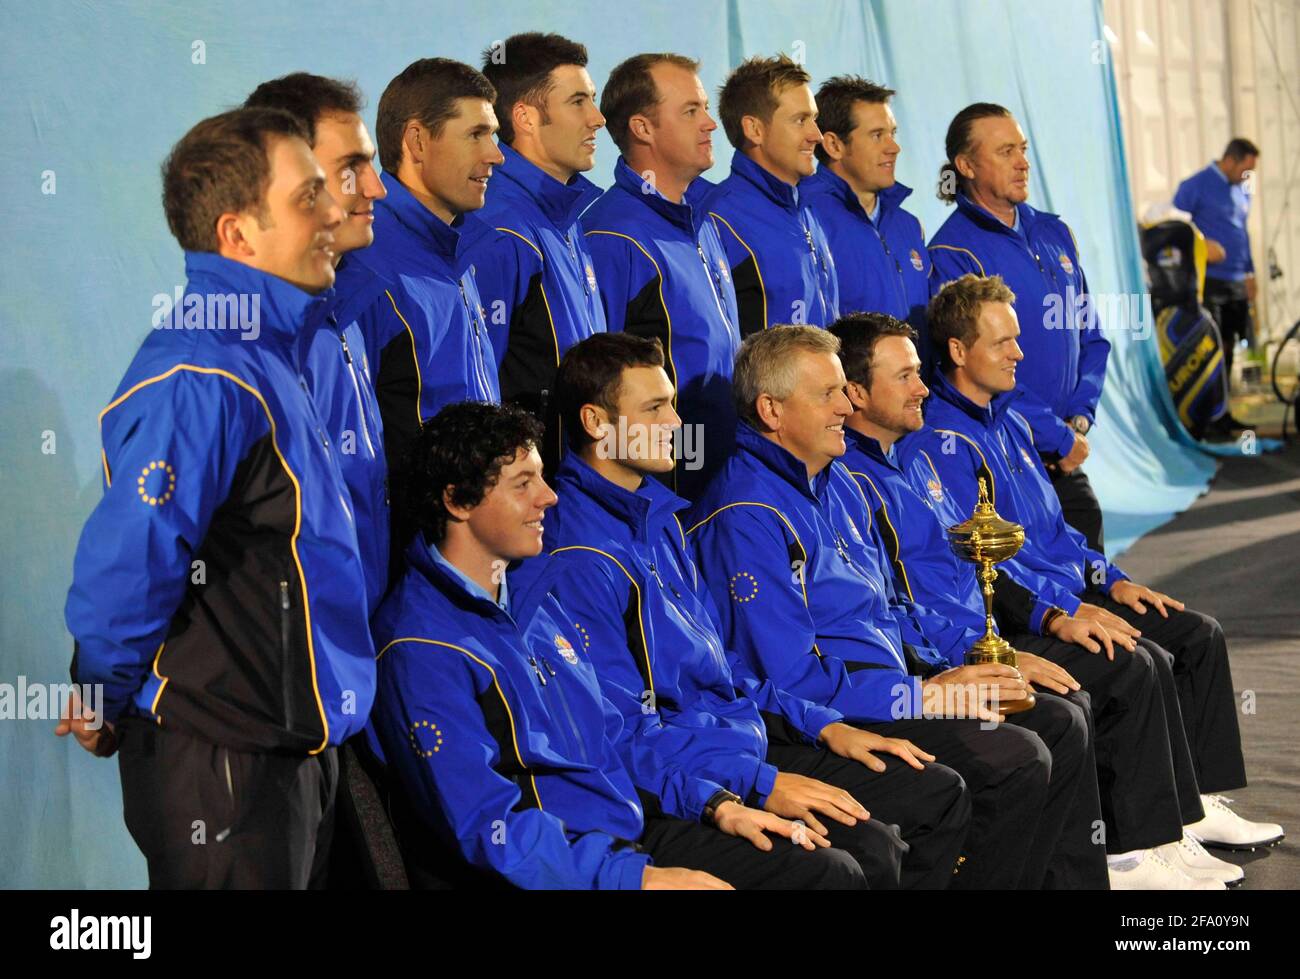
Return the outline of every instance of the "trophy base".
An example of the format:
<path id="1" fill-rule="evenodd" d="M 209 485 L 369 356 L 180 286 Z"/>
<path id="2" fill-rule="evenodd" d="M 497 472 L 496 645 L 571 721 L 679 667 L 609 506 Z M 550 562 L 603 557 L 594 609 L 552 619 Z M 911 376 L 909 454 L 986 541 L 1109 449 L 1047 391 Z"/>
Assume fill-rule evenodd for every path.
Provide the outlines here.
<path id="1" fill-rule="evenodd" d="M 1016 652 L 1013 646 L 997 635 L 985 635 L 968 650 L 964 657 L 965 665 L 979 665 L 993 663 L 1019 668 Z M 999 704 L 998 708 L 1001 713 L 1009 715 L 1027 711 L 1035 707 L 1036 701 L 1031 687 L 1026 698 Z"/>

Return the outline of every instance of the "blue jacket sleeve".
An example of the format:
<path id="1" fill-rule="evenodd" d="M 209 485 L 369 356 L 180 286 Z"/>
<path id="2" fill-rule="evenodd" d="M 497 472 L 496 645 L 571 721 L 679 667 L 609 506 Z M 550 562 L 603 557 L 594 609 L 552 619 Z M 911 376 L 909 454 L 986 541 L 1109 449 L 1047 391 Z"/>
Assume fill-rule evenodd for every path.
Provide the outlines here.
<path id="1" fill-rule="evenodd" d="M 488 235 L 475 246 L 471 259 L 475 269 L 475 281 L 486 316 L 489 334 L 498 370 L 505 356 L 514 311 L 525 300 L 532 278 L 542 272 L 542 260 L 534 245 L 515 234 L 498 228 L 495 235 Z"/>
<path id="2" fill-rule="evenodd" d="M 735 506 L 714 515 L 693 531 L 691 542 L 698 566 L 720 612 L 724 641 L 758 677 L 768 679 L 780 689 L 840 713 L 845 719 L 856 722 L 895 720 L 920 714 L 920 680 L 892 667 L 850 670 L 841 659 L 820 652 L 816 627 L 804 596 L 803 569 L 790 567 L 788 543 L 778 515 L 757 507 Z M 878 654 L 864 653 L 863 662 L 878 661 Z"/>
<path id="3" fill-rule="evenodd" d="M 776 771 L 762 759 L 728 749 L 722 754 L 710 744 L 707 717 L 695 725 L 693 710 L 672 708 L 657 702 L 653 681 L 654 652 L 646 650 L 643 621 L 634 622 L 637 649 L 629 647 L 629 628 L 623 612 L 630 607 L 639 612 L 639 598 L 626 575 L 603 556 L 589 551 L 563 551 L 551 555 L 543 584 L 585 632 L 586 651 L 596 671 L 602 692 L 623 718 L 623 734 L 617 747 L 637 787 L 656 796 L 666 814 L 698 821 L 709 798 L 723 787 L 747 799 L 752 791 L 764 799 L 771 790 Z"/>
<path id="4" fill-rule="evenodd" d="M 235 472 L 248 446 L 269 430 L 269 422 L 257 399 L 224 375 L 180 370 L 128 393 L 104 414 L 102 429 L 105 493 L 84 526 L 75 556 L 73 580 L 65 608 L 66 623 L 77 644 L 76 682 L 104 684 L 104 718 L 114 723 L 143 684 L 191 579 L 193 555 L 205 538 L 213 514 L 229 494 Z"/>
<path id="5" fill-rule="evenodd" d="M 653 266 L 634 244 L 620 234 L 593 227 L 585 233 L 585 240 L 600 287 L 599 293 L 609 332 L 620 332 L 627 329 L 629 306 L 655 274 Z"/>
<path id="6" fill-rule="evenodd" d="M 1106 338 L 1094 304 L 1090 300 L 1088 304 L 1090 322 L 1079 333 L 1081 347 L 1080 352 L 1076 387 L 1067 404 L 1066 413 L 1067 419 L 1083 414 L 1092 424 L 1101 394 L 1110 350 L 1110 342 Z M 1078 253 L 1077 242 L 1071 231 L 1071 240 L 1075 247 L 1074 259 L 1081 276 L 1083 295 L 1091 295 Z"/>
<path id="7" fill-rule="evenodd" d="M 812 745 L 818 744 L 821 731 L 829 725 L 843 720 L 843 716 L 839 711 L 813 703 L 779 688 L 769 679 L 760 679 L 742 658 L 724 643 L 735 686 L 738 691 L 756 703 L 761 711 L 781 716 Z M 720 637 L 722 634 L 721 617 L 711 594 L 697 576 L 696 595 L 705 606 Z"/>
<path id="8" fill-rule="evenodd" d="M 1199 197 L 1199 183 L 1195 175 L 1183 180 L 1179 185 L 1173 199 L 1174 206 L 1180 210 L 1188 212 L 1194 216 L 1198 205 Z"/>
<path id="9" fill-rule="evenodd" d="M 457 651 L 407 641 L 389 647 L 381 674 L 380 694 L 372 720 L 385 753 L 416 809 L 434 830 L 447 835 L 472 866 L 498 873 L 516 886 L 528 889 L 638 889 L 649 858 L 630 843 L 601 832 L 568 834 L 561 820 L 540 808 L 517 808 L 522 796 L 518 784 L 498 772 L 501 749 L 486 724 L 477 698 L 490 693 L 492 678 Z"/>

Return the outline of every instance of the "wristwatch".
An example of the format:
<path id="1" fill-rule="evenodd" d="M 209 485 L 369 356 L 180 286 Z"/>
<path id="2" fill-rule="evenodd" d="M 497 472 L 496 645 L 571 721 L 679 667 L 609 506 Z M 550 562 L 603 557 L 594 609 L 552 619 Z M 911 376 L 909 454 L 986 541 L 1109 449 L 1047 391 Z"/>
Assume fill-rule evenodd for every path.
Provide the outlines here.
<path id="1" fill-rule="evenodd" d="M 701 815 L 701 821 L 707 825 L 716 826 L 716 817 L 717 809 L 726 802 L 733 802 L 739 804 L 743 804 L 741 797 L 725 789 L 720 789 L 709 798 L 705 805 Z"/>
<path id="2" fill-rule="evenodd" d="M 1077 433 L 1086 435 L 1092 425 L 1086 417 L 1087 416 L 1077 415 L 1070 420 L 1070 425 Z"/>

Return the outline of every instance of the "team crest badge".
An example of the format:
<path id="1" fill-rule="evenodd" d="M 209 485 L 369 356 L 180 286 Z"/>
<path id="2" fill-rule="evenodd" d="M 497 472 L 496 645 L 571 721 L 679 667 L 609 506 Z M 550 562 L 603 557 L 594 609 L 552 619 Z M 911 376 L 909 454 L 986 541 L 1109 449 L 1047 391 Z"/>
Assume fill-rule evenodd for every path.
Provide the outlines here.
<path id="1" fill-rule="evenodd" d="M 1022 445 L 1020 452 L 1026 464 L 1032 467 L 1033 461 L 1028 451 Z"/>
<path id="2" fill-rule="evenodd" d="M 597 291 L 597 280 L 592 265 L 588 262 L 585 266 L 585 271 L 587 282 L 591 292 L 594 293 Z"/>
<path id="3" fill-rule="evenodd" d="M 937 503 L 942 503 L 944 498 L 943 485 L 936 479 L 931 479 L 927 481 L 927 487 L 930 497 Z"/>
<path id="4" fill-rule="evenodd" d="M 1063 270 L 1068 274 L 1074 274 L 1074 266 L 1068 255 L 1062 253 L 1060 256 L 1060 264 Z"/>
<path id="5" fill-rule="evenodd" d="M 856 526 L 855 522 L 849 519 L 848 524 L 850 532 L 855 541 L 859 543 L 863 543 L 862 538 Z"/>
<path id="6" fill-rule="evenodd" d="M 554 637 L 555 651 L 571 665 L 578 665 L 578 658 L 571 643 L 561 634 L 556 633 Z"/>
<path id="7" fill-rule="evenodd" d="M 720 276 L 723 281 L 730 281 L 730 274 L 725 260 L 720 257 L 717 261 Z"/>
<path id="8" fill-rule="evenodd" d="M 919 272 L 924 270 L 924 267 L 921 255 L 919 253 L 915 248 L 910 251 L 910 260 L 914 269 Z"/>

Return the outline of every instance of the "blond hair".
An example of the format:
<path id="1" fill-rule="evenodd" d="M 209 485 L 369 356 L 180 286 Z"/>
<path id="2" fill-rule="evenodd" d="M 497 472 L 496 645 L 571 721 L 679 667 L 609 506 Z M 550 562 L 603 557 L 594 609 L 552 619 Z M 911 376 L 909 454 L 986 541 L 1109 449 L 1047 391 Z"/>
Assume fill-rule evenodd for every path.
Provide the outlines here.
<path id="1" fill-rule="evenodd" d="M 778 400 L 788 399 L 793 393 L 797 383 L 795 354 L 801 350 L 817 353 L 839 354 L 840 340 L 822 328 L 804 325 L 778 325 L 752 334 L 743 342 L 737 355 L 732 385 L 733 402 L 739 417 L 753 425 L 759 422 L 756 407 L 757 399 L 764 393 Z"/>

